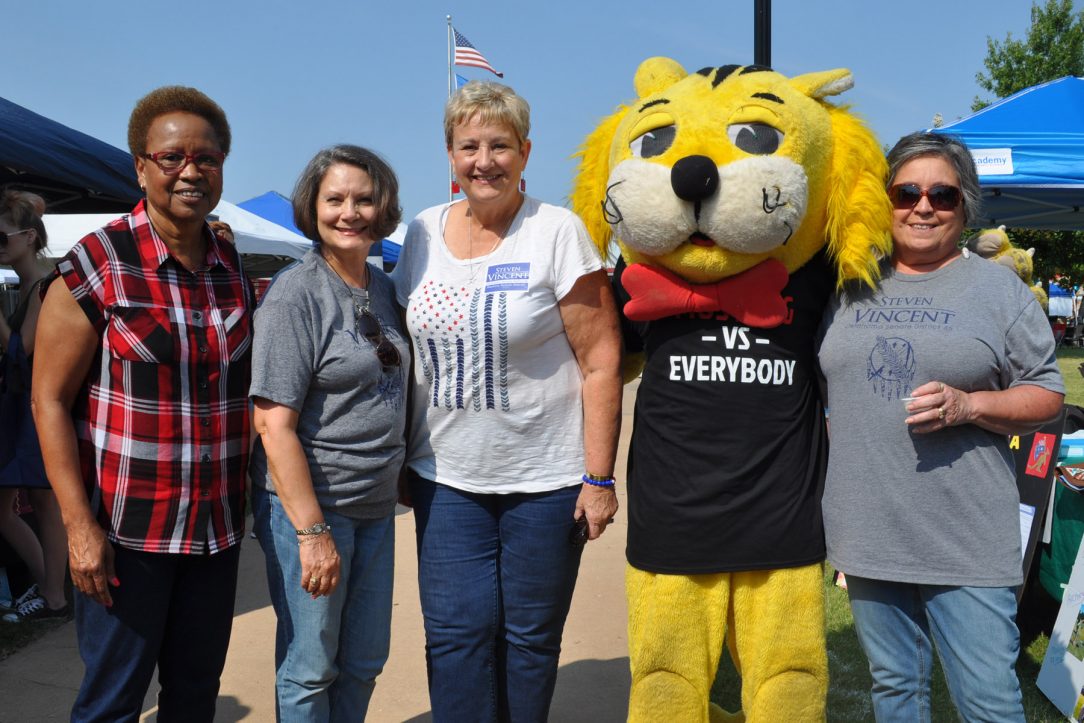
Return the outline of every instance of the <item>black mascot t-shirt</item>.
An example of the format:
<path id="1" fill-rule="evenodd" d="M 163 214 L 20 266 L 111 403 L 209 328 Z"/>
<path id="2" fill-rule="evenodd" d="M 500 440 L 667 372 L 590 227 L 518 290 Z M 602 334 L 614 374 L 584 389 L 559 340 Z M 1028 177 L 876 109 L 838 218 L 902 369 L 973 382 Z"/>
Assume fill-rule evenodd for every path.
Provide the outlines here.
<path id="1" fill-rule="evenodd" d="M 791 276 L 783 292 L 789 314 L 784 324 L 767 330 L 745 326 L 723 312 L 683 314 L 648 322 L 635 322 L 621 316 L 627 351 L 644 351 L 645 365 L 637 396 L 628 467 L 628 562 L 640 570 L 670 574 L 696 574 L 794 567 L 824 560 L 825 551 L 820 504 L 827 459 L 827 436 L 817 379 L 815 341 L 823 311 L 836 279 L 822 251 Z M 620 309 L 630 298 L 620 283 L 624 262 L 619 262 L 613 281 Z"/>

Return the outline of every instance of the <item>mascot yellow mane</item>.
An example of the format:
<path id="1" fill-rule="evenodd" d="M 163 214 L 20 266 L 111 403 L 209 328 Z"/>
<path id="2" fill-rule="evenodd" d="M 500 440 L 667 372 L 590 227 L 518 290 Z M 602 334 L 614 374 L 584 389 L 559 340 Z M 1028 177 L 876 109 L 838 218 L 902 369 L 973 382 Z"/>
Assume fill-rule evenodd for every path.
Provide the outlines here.
<path id="1" fill-rule="evenodd" d="M 599 248 L 605 251 L 613 233 L 628 264 L 644 263 L 662 267 L 695 284 L 708 283 L 736 275 L 766 260 L 778 259 L 791 274 L 826 246 L 839 271 L 839 282 L 877 283 L 879 259 L 889 253 L 891 208 L 884 190 L 887 163 L 872 133 L 853 114 L 822 100 L 852 87 L 851 72 L 839 69 L 789 78 L 760 66 L 706 68 L 690 75 L 674 60 L 658 57 L 642 62 L 633 81 L 639 98 L 603 120 L 585 141 L 571 200 Z"/>

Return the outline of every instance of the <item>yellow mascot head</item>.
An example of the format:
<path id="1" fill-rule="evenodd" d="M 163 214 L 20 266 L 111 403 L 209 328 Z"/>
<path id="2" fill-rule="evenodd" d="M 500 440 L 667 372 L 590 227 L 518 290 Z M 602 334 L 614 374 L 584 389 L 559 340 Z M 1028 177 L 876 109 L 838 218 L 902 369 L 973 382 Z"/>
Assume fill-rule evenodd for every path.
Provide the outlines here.
<path id="1" fill-rule="evenodd" d="M 967 248 L 981 256 L 1011 269 L 1031 290 L 1045 312 L 1048 308 L 1048 297 L 1041 284 L 1033 284 L 1034 248 L 1022 249 L 1012 245 L 1005 226 L 1002 225 L 996 228 L 981 231 L 966 242 Z"/>
<path id="2" fill-rule="evenodd" d="M 639 98 L 605 119 L 585 142 L 571 200 L 598 246 L 605 250 L 614 234 L 627 264 L 655 265 L 697 284 L 716 282 L 775 258 L 791 274 L 826 246 L 839 272 L 840 283 L 853 280 L 868 284 L 877 282 L 879 259 L 889 253 L 891 208 L 883 186 L 888 167 L 873 134 L 850 112 L 823 101 L 852 87 L 851 72 L 841 69 L 789 78 L 760 66 L 706 68 L 690 75 L 674 60 L 658 57 L 642 62 L 633 81 Z"/>

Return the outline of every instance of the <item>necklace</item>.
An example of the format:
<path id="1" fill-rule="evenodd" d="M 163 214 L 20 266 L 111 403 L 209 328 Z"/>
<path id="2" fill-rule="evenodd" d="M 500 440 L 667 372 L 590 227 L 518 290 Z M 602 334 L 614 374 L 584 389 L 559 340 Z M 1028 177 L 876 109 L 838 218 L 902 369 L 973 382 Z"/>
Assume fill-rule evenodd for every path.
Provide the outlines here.
<path id="1" fill-rule="evenodd" d="M 475 265 L 475 256 L 473 252 L 473 246 L 472 229 L 473 225 L 472 218 L 472 212 L 468 204 L 466 211 L 466 216 L 468 228 L 468 253 L 470 269 L 470 276 L 469 283 L 473 287 L 477 276 L 477 272 L 484 264 Z M 478 254 L 481 256 L 486 256 L 494 252 L 502 243 L 515 218 L 518 213 L 523 201 L 523 197 L 521 196 L 515 210 L 505 225 L 503 230 L 498 236 L 496 241 L 483 253 Z"/>
<path id="2" fill-rule="evenodd" d="M 369 281 L 368 264 L 363 264 L 361 271 L 361 278 L 356 280 L 360 286 L 348 281 L 347 277 L 354 279 L 354 275 L 346 273 L 344 276 L 345 270 L 341 273 L 337 267 L 338 261 L 332 261 L 334 255 L 321 252 L 319 253 L 328 267 L 349 289 L 355 290 L 359 289 L 363 290 L 367 289 Z"/>

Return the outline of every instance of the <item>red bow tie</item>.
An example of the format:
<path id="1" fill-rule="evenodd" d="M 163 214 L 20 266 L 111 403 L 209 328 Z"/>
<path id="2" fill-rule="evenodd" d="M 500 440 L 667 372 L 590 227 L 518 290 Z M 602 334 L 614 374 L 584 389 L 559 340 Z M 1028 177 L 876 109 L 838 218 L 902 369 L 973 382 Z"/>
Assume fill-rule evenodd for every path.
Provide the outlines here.
<path id="1" fill-rule="evenodd" d="M 780 325 L 786 320 L 788 313 L 787 305 L 781 294 L 789 279 L 786 267 L 777 259 L 768 259 L 747 270 L 714 283 L 694 284 L 661 267 L 639 264 L 631 264 L 622 272 L 621 283 L 632 299 L 623 307 L 625 316 L 634 321 L 650 321 L 686 313 L 723 311 L 739 322 L 756 328 L 772 328 Z"/>

